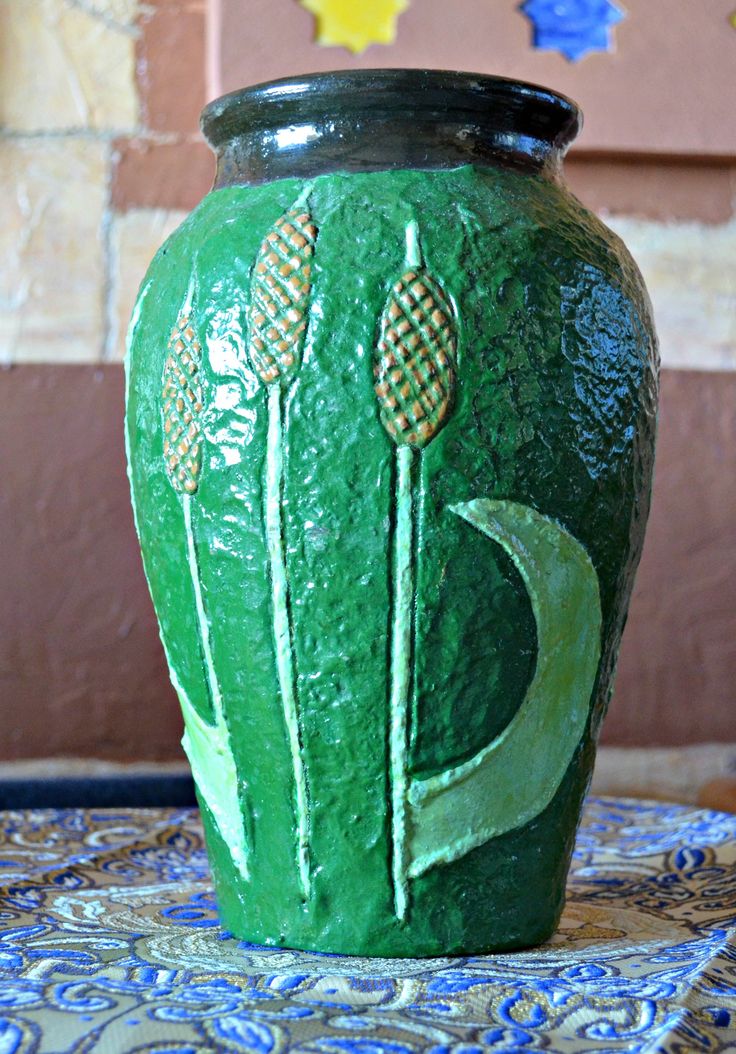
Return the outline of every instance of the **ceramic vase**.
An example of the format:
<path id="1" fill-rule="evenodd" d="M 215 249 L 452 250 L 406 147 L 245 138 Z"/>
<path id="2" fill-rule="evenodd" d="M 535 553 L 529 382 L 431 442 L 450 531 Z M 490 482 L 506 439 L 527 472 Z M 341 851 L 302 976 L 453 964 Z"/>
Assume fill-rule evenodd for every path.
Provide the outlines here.
<path id="1" fill-rule="evenodd" d="M 201 126 L 218 159 L 215 187 L 159 251 L 143 283 L 129 330 L 126 433 L 134 508 L 146 572 L 185 726 L 183 745 L 194 773 L 223 926 L 249 942 L 364 955 L 417 957 L 533 946 L 552 935 L 563 907 L 565 881 L 600 724 L 611 694 L 616 658 L 647 519 L 656 421 L 657 354 L 648 301 L 638 271 L 621 242 L 567 191 L 560 166 L 581 121 L 574 103 L 544 88 L 471 74 L 389 70 L 314 75 L 247 88 L 208 105 Z"/>

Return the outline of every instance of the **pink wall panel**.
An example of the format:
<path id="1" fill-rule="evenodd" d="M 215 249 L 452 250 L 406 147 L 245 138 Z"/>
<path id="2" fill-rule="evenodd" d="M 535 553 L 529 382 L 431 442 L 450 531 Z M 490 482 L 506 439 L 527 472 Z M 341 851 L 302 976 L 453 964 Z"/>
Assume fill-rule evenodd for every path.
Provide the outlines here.
<path id="1" fill-rule="evenodd" d="M 357 57 L 343 48 L 323 48 L 313 44 L 313 18 L 294 0 L 211 0 L 210 96 L 275 77 L 340 68 L 406 66 L 472 70 L 535 81 L 569 94 L 582 105 L 587 120 L 578 148 L 589 150 L 736 157 L 736 31 L 728 19 L 736 8 L 736 0 L 628 0 L 626 19 L 614 28 L 616 53 L 593 53 L 574 64 L 557 54 L 531 48 L 531 23 L 517 10 L 517 0 L 416 0 L 399 20 L 398 40 L 394 46 L 373 46 Z"/>

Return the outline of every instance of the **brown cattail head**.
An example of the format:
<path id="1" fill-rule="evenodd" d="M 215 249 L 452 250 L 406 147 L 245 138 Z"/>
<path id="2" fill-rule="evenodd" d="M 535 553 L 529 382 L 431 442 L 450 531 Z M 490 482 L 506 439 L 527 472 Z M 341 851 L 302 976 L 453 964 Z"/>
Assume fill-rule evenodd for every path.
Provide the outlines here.
<path id="1" fill-rule="evenodd" d="M 446 421 L 451 404 L 455 381 L 457 329 L 453 307 L 440 284 L 423 267 L 409 269 L 394 286 L 381 320 L 381 330 L 374 361 L 375 390 L 379 403 L 381 422 L 396 444 L 422 448 L 433 439 Z"/>
<path id="2" fill-rule="evenodd" d="M 203 409 L 200 376 L 202 350 L 186 311 L 182 311 L 171 334 L 163 375 L 163 397 L 164 458 L 167 472 L 173 487 L 180 492 L 192 494 L 197 490 L 201 467 L 202 438 L 199 419 Z"/>
<path id="3" fill-rule="evenodd" d="M 264 239 L 257 256 L 251 284 L 250 331 L 249 350 L 252 362 L 262 381 L 268 385 L 278 382 L 286 386 L 299 367 L 307 321 L 308 302 L 311 289 L 311 263 L 318 231 L 306 208 L 294 208 L 283 215 Z"/>

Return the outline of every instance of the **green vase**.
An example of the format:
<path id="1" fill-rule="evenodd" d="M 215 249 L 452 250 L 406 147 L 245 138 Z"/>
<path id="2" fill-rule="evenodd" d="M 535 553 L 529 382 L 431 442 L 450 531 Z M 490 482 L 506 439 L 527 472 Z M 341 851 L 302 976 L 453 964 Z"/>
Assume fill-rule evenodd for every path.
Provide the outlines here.
<path id="1" fill-rule="evenodd" d="M 621 242 L 572 196 L 561 179 L 561 159 L 580 122 L 573 103 L 544 89 L 494 78 L 426 71 L 366 71 L 308 76 L 233 93 L 207 107 L 202 126 L 219 159 L 215 188 L 159 251 L 143 283 L 129 331 L 126 433 L 133 501 L 145 567 L 185 725 L 184 746 L 195 776 L 222 922 L 235 935 L 257 943 L 364 955 L 411 956 L 474 953 L 534 945 L 552 935 L 563 907 L 566 874 L 606 706 L 647 518 L 656 424 L 657 354 L 648 301 L 638 271 Z"/>

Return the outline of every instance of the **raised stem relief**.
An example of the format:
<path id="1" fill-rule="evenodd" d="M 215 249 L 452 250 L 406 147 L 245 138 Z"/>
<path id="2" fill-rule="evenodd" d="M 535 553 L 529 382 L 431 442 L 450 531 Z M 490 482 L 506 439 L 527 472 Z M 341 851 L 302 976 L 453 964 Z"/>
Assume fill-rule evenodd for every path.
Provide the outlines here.
<path id="1" fill-rule="evenodd" d="M 180 686 L 178 677 L 174 677 L 180 700 L 185 726 L 183 745 L 191 766 L 194 778 L 240 873 L 248 879 L 248 846 L 240 799 L 238 775 L 231 749 L 221 692 L 212 656 L 209 623 L 202 589 L 195 531 L 193 524 L 193 505 L 201 473 L 203 439 L 201 425 L 203 402 L 200 374 L 202 358 L 202 347 L 196 335 L 187 310 L 182 310 L 169 340 L 163 375 L 162 408 L 164 438 L 163 453 L 167 473 L 172 486 L 181 496 L 187 552 L 187 562 L 194 595 L 198 640 L 214 723 L 210 724 L 199 715 Z"/>
<path id="2" fill-rule="evenodd" d="M 272 589 L 273 633 L 278 681 L 293 769 L 297 840 L 296 855 L 300 886 L 305 898 L 311 891 L 311 877 L 309 841 L 310 825 L 308 788 L 303 755 L 303 740 L 293 639 L 283 515 L 284 461 L 284 394 L 298 374 L 307 327 L 311 284 L 311 264 L 318 232 L 306 205 L 299 203 L 278 219 L 263 241 L 256 258 L 251 281 L 251 304 L 249 312 L 249 352 L 254 368 L 268 390 L 268 425 L 265 476 L 265 520 Z"/>
<path id="3" fill-rule="evenodd" d="M 409 780 L 408 765 L 409 710 L 412 682 L 414 587 L 414 557 L 412 483 L 411 476 L 414 453 L 410 447 L 404 446 L 397 450 L 396 465 L 396 503 L 393 545 L 393 606 L 391 634 L 390 734 L 389 739 L 392 824 L 392 873 L 395 913 L 400 920 L 405 917 L 408 905 L 406 846 L 406 815 Z"/>
<path id="4" fill-rule="evenodd" d="M 374 361 L 374 381 L 381 423 L 396 446 L 395 497 L 394 504 L 392 598 L 389 705 L 390 721 L 389 750 L 389 776 L 391 788 L 391 867 L 395 915 L 403 921 L 408 913 L 407 813 L 409 722 L 411 703 L 413 656 L 416 650 L 414 613 L 417 552 L 412 478 L 414 461 L 421 459 L 421 450 L 437 435 L 449 416 L 454 391 L 457 350 L 457 326 L 452 306 L 442 286 L 422 264 L 417 223 L 413 220 L 406 227 L 406 271 L 393 287 L 382 316 Z"/>
<path id="5" fill-rule="evenodd" d="M 282 511 L 283 464 L 282 391 L 279 385 L 273 385 L 268 392 L 268 433 L 266 466 L 265 509 L 267 543 L 271 574 L 273 627 L 277 672 L 294 776 L 298 838 L 297 855 L 300 885 L 304 896 L 309 895 L 310 885 L 309 841 L 309 810 L 293 646 L 289 590 L 287 572 Z"/>

